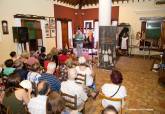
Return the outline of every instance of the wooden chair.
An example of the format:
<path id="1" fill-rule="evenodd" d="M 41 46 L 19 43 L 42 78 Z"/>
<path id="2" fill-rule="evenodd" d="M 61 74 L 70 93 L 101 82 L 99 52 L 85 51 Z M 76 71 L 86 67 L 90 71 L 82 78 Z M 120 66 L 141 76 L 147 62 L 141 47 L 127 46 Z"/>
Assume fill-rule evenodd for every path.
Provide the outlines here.
<path id="1" fill-rule="evenodd" d="M 120 102 L 121 107 L 119 113 L 120 111 L 120 114 L 124 113 L 123 112 L 123 106 L 122 108 L 124 99 L 122 98 L 117 98 L 107 97 L 101 92 L 100 91 L 99 95 L 101 99 L 105 99 L 115 102 Z"/>
<path id="2" fill-rule="evenodd" d="M 77 95 L 73 96 L 66 93 L 61 92 L 61 96 L 64 98 L 65 102 L 65 106 L 67 109 L 74 110 L 78 110 L 77 104 Z M 81 112 L 84 114 L 85 114 L 85 104 L 82 109 L 79 110 Z"/>
<path id="3" fill-rule="evenodd" d="M 75 79 L 76 81 L 76 83 L 84 85 L 86 85 L 86 75 L 78 74 L 77 73 L 77 78 Z"/>

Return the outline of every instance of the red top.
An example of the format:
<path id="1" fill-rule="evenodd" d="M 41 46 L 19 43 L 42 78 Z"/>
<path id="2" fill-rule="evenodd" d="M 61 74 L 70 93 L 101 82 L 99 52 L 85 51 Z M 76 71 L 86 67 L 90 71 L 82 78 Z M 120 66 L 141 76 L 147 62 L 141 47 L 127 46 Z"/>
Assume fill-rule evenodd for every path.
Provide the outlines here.
<path id="1" fill-rule="evenodd" d="M 65 61 L 69 58 L 67 57 L 69 56 L 65 55 L 62 54 L 58 56 L 59 63 L 65 63 Z"/>
<path id="2" fill-rule="evenodd" d="M 49 60 L 45 60 L 44 63 L 44 69 L 47 70 L 48 63 L 51 62 Z"/>

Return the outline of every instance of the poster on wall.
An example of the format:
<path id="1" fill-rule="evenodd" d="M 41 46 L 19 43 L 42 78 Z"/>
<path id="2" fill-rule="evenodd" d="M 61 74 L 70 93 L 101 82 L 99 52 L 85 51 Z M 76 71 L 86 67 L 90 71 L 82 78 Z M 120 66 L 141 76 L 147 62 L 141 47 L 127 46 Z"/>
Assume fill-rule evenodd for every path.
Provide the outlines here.
<path id="1" fill-rule="evenodd" d="M 87 29 L 92 29 L 93 27 L 93 20 L 85 20 L 84 23 L 84 28 Z"/>
<path id="2" fill-rule="evenodd" d="M 48 29 L 44 30 L 46 31 L 46 38 L 50 38 L 50 30 Z"/>
<path id="3" fill-rule="evenodd" d="M 8 27 L 8 22 L 6 20 L 2 20 L 2 30 L 3 34 L 9 34 Z"/>
<path id="4" fill-rule="evenodd" d="M 55 29 L 51 29 L 50 32 L 50 37 L 55 37 L 56 36 L 56 32 Z"/>
<path id="5" fill-rule="evenodd" d="M 45 23 L 45 29 L 49 29 L 49 18 L 46 18 Z"/>
<path id="6" fill-rule="evenodd" d="M 55 28 L 55 18 L 54 17 L 50 17 L 49 20 L 50 28 Z"/>

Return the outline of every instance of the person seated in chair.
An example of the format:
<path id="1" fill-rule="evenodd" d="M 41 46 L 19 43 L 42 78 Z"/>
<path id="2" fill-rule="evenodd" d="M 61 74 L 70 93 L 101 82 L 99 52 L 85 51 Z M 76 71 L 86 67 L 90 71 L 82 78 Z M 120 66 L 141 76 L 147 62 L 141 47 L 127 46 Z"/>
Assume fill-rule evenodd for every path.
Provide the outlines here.
<path id="1" fill-rule="evenodd" d="M 84 104 L 87 99 L 88 98 L 86 93 L 82 86 L 78 84 L 75 82 L 75 78 L 77 77 L 77 73 L 75 69 L 76 68 L 72 68 L 68 70 L 68 80 L 61 83 L 61 92 L 74 96 L 77 95 L 77 106 L 79 111 L 83 108 Z"/>
<path id="2" fill-rule="evenodd" d="M 46 81 L 43 81 L 39 82 L 37 87 L 38 93 L 37 97 L 35 97 L 31 99 L 30 100 L 28 104 L 28 109 L 31 114 L 46 114 L 46 106 L 47 96 L 50 91 L 50 87 L 48 83 Z"/>
<path id="3" fill-rule="evenodd" d="M 127 92 L 125 86 L 122 85 L 123 76 L 122 76 L 121 72 L 117 71 L 118 70 L 113 70 L 110 76 L 112 83 L 108 83 L 104 84 L 101 88 L 102 92 L 106 97 L 113 98 L 119 98 L 125 100 L 123 99 L 127 96 Z M 112 101 L 105 99 L 102 100 L 102 105 L 104 108 L 108 106 L 108 105 L 112 105 L 119 111 L 121 108 L 122 107 L 119 101 Z"/>
<path id="4" fill-rule="evenodd" d="M 15 73 L 18 73 L 16 74 L 20 75 L 21 79 L 21 81 L 24 80 L 28 79 L 27 78 L 28 71 L 25 67 L 24 69 L 24 65 L 23 62 L 18 59 L 19 60 L 15 60 L 14 63 L 14 65 L 12 65 L 16 68 Z"/>
<path id="5" fill-rule="evenodd" d="M 104 109 L 103 109 L 101 114 L 118 114 L 118 112 L 115 108 L 114 106 L 110 105 L 109 105 Z"/>
<path id="6" fill-rule="evenodd" d="M 12 60 L 14 61 L 18 59 L 17 55 L 15 51 L 11 51 L 13 52 L 9 52 L 11 53 L 9 54 Z"/>
<path id="7" fill-rule="evenodd" d="M 7 59 L 5 62 L 5 66 L 6 66 L 3 71 L 3 75 L 8 76 L 14 72 L 15 71 L 15 67 L 14 69 L 13 66 L 14 63 L 12 59 Z"/>
<path id="8" fill-rule="evenodd" d="M 27 104 L 28 104 L 29 101 L 31 97 L 32 85 L 30 81 L 26 80 L 25 80 L 21 82 L 20 83 L 21 77 L 16 74 L 12 74 L 7 80 L 7 82 L 5 92 L 4 99 L 3 97 L 2 103 L 6 108 L 10 108 L 10 109 L 13 114 L 26 114 L 26 109 L 25 111 L 24 103 Z"/>
<path id="9" fill-rule="evenodd" d="M 52 62 L 49 62 L 48 64 L 46 73 L 42 73 L 41 76 L 40 78 L 39 76 L 39 81 L 43 80 L 47 81 L 50 86 L 51 90 L 53 91 L 57 91 L 58 92 L 59 91 L 61 87 L 61 83 L 54 74 L 56 66 L 56 63 Z"/>

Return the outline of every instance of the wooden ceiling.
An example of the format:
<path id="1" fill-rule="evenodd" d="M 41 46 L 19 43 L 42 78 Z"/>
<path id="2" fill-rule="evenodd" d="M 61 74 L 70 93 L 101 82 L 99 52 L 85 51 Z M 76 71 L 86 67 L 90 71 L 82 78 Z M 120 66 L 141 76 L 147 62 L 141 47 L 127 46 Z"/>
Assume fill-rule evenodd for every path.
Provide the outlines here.
<path id="1" fill-rule="evenodd" d="M 80 10 L 82 7 L 82 6 L 89 5 L 91 5 L 96 4 L 100 1 L 98 0 L 54 0 L 54 1 L 66 3 L 74 6 L 79 5 Z M 121 2 L 128 1 L 126 2 L 131 1 L 135 1 L 133 0 L 112 0 L 112 2 L 116 2 L 123 1 Z M 138 1 L 139 1 L 140 0 L 138 0 Z"/>

